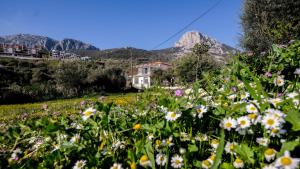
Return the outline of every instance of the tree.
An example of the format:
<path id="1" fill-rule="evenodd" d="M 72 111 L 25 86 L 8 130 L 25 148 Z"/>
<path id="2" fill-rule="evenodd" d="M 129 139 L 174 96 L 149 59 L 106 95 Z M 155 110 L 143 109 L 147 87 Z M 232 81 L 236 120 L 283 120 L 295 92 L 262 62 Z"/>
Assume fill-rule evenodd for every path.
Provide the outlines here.
<path id="1" fill-rule="evenodd" d="M 212 59 L 212 57 L 208 54 L 209 46 L 205 44 L 196 44 L 192 50 L 192 53 L 188 54 L 187 55 L 180 58 L 176 61 L 175 68 L 175 72 L 176 76 L 181 80 L 179 81 L 188 82 L 193 82 L 199 80 L 203 71 L 214 70 L 217 66 L 216 62 Z"/>
<path id="2" fill-rule="evenodd" d="M 284 44 L 288 43 L 291 39 L 299 39 L 300 33 L 300 0 L 288 0 L 290 1 L 282 0 L 244 0 L 244 11 L 242 17 L 241 17 L 243 29 L 243 36 L 241 40 L 241 44 L 246 50 L 251 51 L 257 54 L 268 51 L 273 43 L 280 44 Z"/>

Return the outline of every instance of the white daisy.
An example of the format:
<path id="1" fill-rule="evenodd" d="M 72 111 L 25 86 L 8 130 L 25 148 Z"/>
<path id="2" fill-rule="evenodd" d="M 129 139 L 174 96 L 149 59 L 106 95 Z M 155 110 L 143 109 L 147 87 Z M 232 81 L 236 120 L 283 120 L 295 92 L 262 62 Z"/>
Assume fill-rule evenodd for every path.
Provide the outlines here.
<path id="1" fill-rule="evenodd" d="M 182 157 L 178 155 L 174 155 L 171 160 L 171 166 L 174 168 L 181 168 L 183 165 L 183 158 Z"/>
<path id="2" fill-rule="evenodd" d="M 140 159 L 140 165 L 144 167 L 150 167 L 151 165 L 151 161 L 149 159 L 147 155 L 143 155 Z"/>
<path id="3" fill-rule="evenodd" d="M 86 121 L 88 118 L 96 113 L 96 109 L 92 108 L 89 108 L 83 112 L 82 115 L 83 120 Z"/>
<path id="4" fill-rule="evenodd" d="M 264 126 L 265 129 L 269 129 L 278 128 L 280 125 L 281 124 L 277 116 L 273 114 L 269 114 L 271 113 L 267 114 L 262 117 L 262 121 L 261 122 Z"/>
<path id="5" fill-rule="evenodd" d="M 223 119 L 220 125 L 221 125 L 221 127 L 229 131 L 234 128 L 236 128 L 237 123 L 236 120 L 230 117 L 228 118 Z"/>
<path id="6" fill-rule="evenodd" d="M 200 119 L 204 116 L 202 115 L 207 112 L 207 107 L 203 105 L 200 105 L 196 107 L 196 111 L 198 115 L 198 119 L 199 117 Z"/>
<path id="7" fill-rule="evenodd" d="M 204 160 L 204 162 L 203 160 L 201 164 L 202 168 L 207 169 L 211 168 L 212 165 L 209 160 Z"/>
<path id="8" fill-rule="evenodd" d="M 257 108 L 254 104 L 250 103 L 252 104 L 248 104 L 246 107 L 246 111 L 249 113 L 258 113 L 258 109 Z"/>
<path id="9" fill-rule="evenodd" d="M 166 116 L 165 117 L 167 121 L 174 121 L 180 117 L 181 116 L 181 112 L 167 112 Z"/>
<path id="10" fill-rule="evenodd" d="M 235 160 L 233 164 L 235 168 L 243 168 L 244 167 L 244 163 L 243 160 L 242 160 L 239 158 L 235 159 Z"/>
<path id="11" fill-rule="evenodd" d="M 121 164 L 117 163 L 114 163 L 113 166 L 110 167 L 110 169 L 123 169 Z"/>
<path id="12" fill-rule="evenodd" d="M 287 96 L 288 98 L 292 99 L 299 95 L 299 93 L 295 92 L 290 92 L 292 93 L 288 93 Z"/>
<path id="13" fill-rule="evenodd" d="M 274 99 L 269 99 L 268 102 L 272 104 L 274 107 L 278 107 L 278 106 L 282 101 L 282 99 L 280 98 L 272 98 Z"/>
<path id="14" fill-rule="evenodd" d="M 269 135 L 272 137 L 279 137 L 280 138 L 283 133 L 284 135 L 287 131 L 283 129 L 277 128 L 273 128 L 273 129 L 266 131 L 271 134 Z"/>
<path id="15" fill-rule="evenodd" d="M 241 100 L 245 100 L 245 99 L 249 98 L 250 94 L 248 92 L 244 92 L 243 94 L 242 92 L 240 96 Z"/>
<path id="16" fill-rule="evenodd" d="M 162 141 L 162 144 L 166 146 L 170 147 L 174 145 L 173 141 L 172 143 L 173 137 L 171 136 L 167 139 Z"/>
<path id="17" fill-rule="evenodd" d="M 72 143 L 78 142 L 80 138 L 80 133 L 79 135 L 78 133 L 74 135 L 70 140 L 71 144 Z"/>
<path id="18" fill-rule="evenodd" d="M 275 161 L 275 167 L 279 167 L 283 169 L 294 169 L 298 168 L 298 163 L 299 165 L 300 159 L 298 158 L 294 158 L 290 157 L 290 153 L 289 151 L 285 151 L 283 156 L 279 158 Z"/>
<path id="19" fill-rule="evenodd" d="M 217 148 L 219 144 L 219 141 L 215 139 L 211 140 L 211 144 L 210 142 L 211 147 L 215 148 L 213 149 L 217 149 Z"/>
<path id="20" fill-rule="evenodd" d="M 77 161 L 73 167 L 73 169 L 82 169 L 86 164 L 86 160 L 80 160 L 78 161 Z"/>
<path id="21" fill-rule="evenodd" d="M 283 86 L 284 84 L 284 78 L 282 76 L 278 76 L 278 77 L 274 79 L 274 82 L 275 86 Z"/>
<path id="22" fill-rule="evenodd" d="M 294 72 L 294 74 L 300 76 L 300 68 L 297 68 Z"/>
<path id="23" fill-rule="evenodd" d="M 161 153 L 160 153 L 156 155 L 156 164 L 160 166 L 165 166 L 166 162 L 167 162 L 167 158 L 166 155 L 165 155 Z"/>
<path id="24" fill-rule="evenodd" d="M 243 117 L 239 117 L 237 120 L 237 121 L 239 128 L 244 129 L 250 127 L 251 123 L 249 117 L 245 116 L 241 116 Z"/>
<path id="25" fill-rule="evenodd" d="M 227 142 L 225 146 L 225 149 L 226 153 L 233 154 L 234 154 L 234 149 L 237 145 L 237 143 L 235 142 L 229 143 L 231 142 Z"/>
<path id="26" fill-rule="evenodd" d="M 275 149 L 269 148 L 264 151 L 264 155 L 267 161 L 269 162 L 275 159 L 276 152 L 277 152 Z"/>
<path id="27" fill-rule="evenodd" d="M 258 144 L 263 146 L 267 147 L 270 141 L 268 138 L 257 138 L 256 141 Z"/>

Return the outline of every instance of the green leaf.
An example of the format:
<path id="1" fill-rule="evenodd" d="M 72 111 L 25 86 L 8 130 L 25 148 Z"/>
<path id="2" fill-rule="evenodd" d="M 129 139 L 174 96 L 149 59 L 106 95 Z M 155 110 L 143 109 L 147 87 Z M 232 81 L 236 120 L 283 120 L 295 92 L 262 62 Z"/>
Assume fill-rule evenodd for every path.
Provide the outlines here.
<path id="1" fill-rule="evenodd" d="M 194 144 L 189 144 L 188 147 L 188 151 L 191 152 L 197 152 L 198 151 L 198 147 Z"/>
<path id="2" fill-rule="evenodd" d="M 220 164 L 222 159 L 222 155 L 224 150 L 225 140 L 225 136 L 224 129 L 222 129 L 221 132 L 220 142 L 218 147 L 216 151 L 216 159 L 212 167 L 212 169 L 217 169 Z"/>
<path id="3" fill-rule="evenodd" d="M 194 160 L 193 163 L 194 167 L 201 168 L 201 161 L 197 160 Z"/>
<path id="4" fill-rule="evenodd" d="M 150 161 L 151 161 L 152 169 L 155 169 L 155 163 L 154 152 L 151 142 L 148 142 L 145 147 L 146 148 L 147 156 L 149 157 Z"/>
<path id="5" fill-rule="evenodd" d="M 293 151 L 295 148 L 296 147 L 299 145 L 300 145 L 299 139 L 298 139 L 294 141 L 291 141 L 283 143 L 282 147 L 281 147 L 280 151 L 277 155 L 277 157 L 279 157 L 283 155 L 285 151 Z"/>
<path id="6" fill-rule="evenodd" d="M 287 114 L 286 121 L 290 122 L 293 126 L 292 129 L 294 131 L 299 131 L 300 129 L 300 113 L 297 111 L 289 111 Z"/>
<path id="7" fill-rule="evenodd" d="M 241 157 L 244 161 L 250 161 L 248 162 L 253 163 L 255 162 L 253 158 L 254 154 L 253 150 L 250 148 L 245 144 L 240 144 L 242 145 L 237 146 L 235 150 Z"/>
<path id="8" fill-rule="evenodd" d="M 234 169 L 233 165 L 229 163 L 222 163 L 220 167 L 222 169 Z"/>

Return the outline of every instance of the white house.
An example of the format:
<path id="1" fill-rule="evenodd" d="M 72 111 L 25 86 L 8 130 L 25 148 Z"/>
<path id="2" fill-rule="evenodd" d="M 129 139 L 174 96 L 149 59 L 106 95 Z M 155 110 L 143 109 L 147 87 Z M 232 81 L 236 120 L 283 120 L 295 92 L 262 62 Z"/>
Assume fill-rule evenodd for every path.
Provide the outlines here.
<path id="1" fill-rule="evenodd" d="M 157 69 L 166 70 L 172 67 L 171 66 L 171 65 L 167 63 L 161 62 L 150 62 L 152 63 L 148 63 L 135 66 L 138 70 L 137 74 L 135 75 L 133 75 L 132 82 L 132 86 L 138 89 L 148 88 L 151 87 L 151 73 L 155 70 Z"/>

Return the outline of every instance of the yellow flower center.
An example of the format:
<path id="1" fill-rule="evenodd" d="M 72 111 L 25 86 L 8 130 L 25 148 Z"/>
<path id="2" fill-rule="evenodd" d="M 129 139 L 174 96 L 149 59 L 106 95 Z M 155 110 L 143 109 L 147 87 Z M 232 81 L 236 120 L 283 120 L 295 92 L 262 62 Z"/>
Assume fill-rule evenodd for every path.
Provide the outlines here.
<path id="1" fill-rule="evenodd" d="M 176 117 L 176 113 L 172 112 L 171 117 L 174 118 Z"/>
<path id="2" fill-rule="evenodd" d="M 232 127 L 232 123 L 228 122 L 226 123 L 225 124 L 226 129 L 227 128 L 231 128 Z"/>
<path id="3" fill-rule="evenodd" d="M 161 145 L 161 141 L 160 140 L 156 140 L 155 144 L 156 142 L 156 145 Z"/>
<path id="4" fill-rule="evenodd" d="M 137 169 L 136 163 L 134 162 L 133 162 L 130 164 L 130 168 L 133 169 Z"/>
<path id="5" fill-rule="evenodd" d="M 135 130 L 140 130 L 142 126 L 140 123 L 139 124 L 135 124 L 133 128 Z"/>
<path id="6" fill-rule="evenodd" d="M 209 167 L 211 165 L 209 161 L 210 160 L 204 160 L 203 163 L 204 165 Z"/>
<path id="7" fill-rule="evenodd" d="M 147 155 L 143 155 L 140 159 L 141 163 L 147 162 L 149 159 Z"/>
<path id="8" fill-rule="evenodd" d="M 277 79 L 277 84 L 281 84 L 282 82 L 282 80 L 281 79 Z"/>
<path id="9" fill-rule="evenodd" d="M 211 159 L 213 162 L 216 158 L 216 156 L 214 154 L 210 156 L 209 159 Z"/>
<path id="10" fill-rule="evenodd" d="M 266 123 L 271 126 L 272 125 L 276 122 L 272 119 L 268 119 Z"/>
<path id="11" fill-rule="evenodd" d="M 244 162 L 239 158 L 238 157 L 235 161 L 235 163 L 239 163 L 240 164 Z"/>
<path id="12" fill-rule="evenodd" d="M 280 161 L 282 165 L 287 166 L 291 165 L 292 163 L 292 162 L 291 158 L 287 157 L 282 157 Z"/>
<path id="13" fill-rule="evenodd" d="M 175 164 L 179 165 L 181 163 L 180 160 L 176 159 L 178 160 L 175 160 Z"/>
<path id="14" fill-rule="evenodd" d="M 251 112 L 252 111 L 255 111 L 256 109 L 256 108 L 252 106 L 253 107 L 250 107 Z"/>
<path id="15" fill-rule="evenodd" d="M 235 144 L 231 144 L 230 146 L 230 150 L 233 151 L 235 146 L 233 145 Z"/>
<path id="16" fill-rule="evenodd" d="M 199 113 L 202 113 L 203 112 L 202 109 L 197 109 L 198 114 Z"/>
<path id="17" fill-rule="evenodd" d="M 212 144 L 219 144 L 218 140 L 214 139 L 212 140 Z"/>
<path id="18" fill-rule="evenodd" d="M 241 120 L 240 123 L 240 125 L 246 125 L 246 121 L 245 120 Z"/>
<path id="19" fill-rule="evenodd" d="M 265 152 L 266 155 L 273 155 L 275 153 L 274 149 L 268 148 Z"/>
<path id="20" fill-rule="evenodd" d="M 257 116 L 257 115 L 253 113 L 254 114 L 250 114 L 247 116 L 251 119 L 255 119 Z"/>
<path id="21" fill-rule="evenodd" d="M 275 133 L 279 133 L 279 130 L 277 129 L 272 129 L 271 132 L 277 134 Z"/>
<path id="22" fill-rule="evenodd" d="M 94 112 L 88 111 L 84 113 L 85 116 L 89 116 Z"/>

